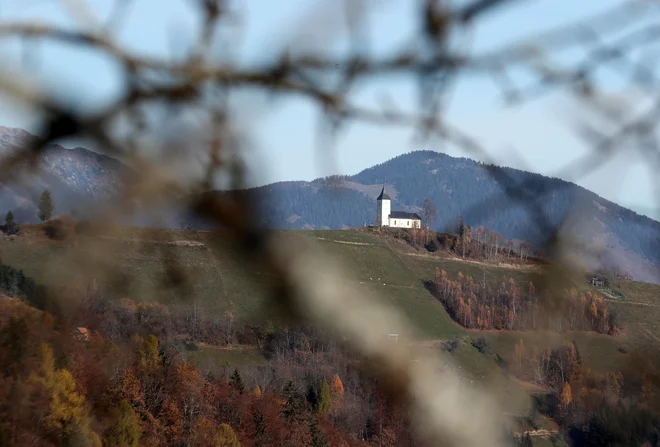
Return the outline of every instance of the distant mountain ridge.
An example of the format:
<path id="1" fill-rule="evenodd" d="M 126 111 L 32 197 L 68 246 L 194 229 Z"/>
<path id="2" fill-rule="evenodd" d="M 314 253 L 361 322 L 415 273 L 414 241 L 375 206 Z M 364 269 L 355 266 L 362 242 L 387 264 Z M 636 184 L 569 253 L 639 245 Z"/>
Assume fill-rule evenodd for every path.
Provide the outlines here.
<path id="1" fill-rule="evenodd" d="M 57 213 L 68 213 L 73 209 L 83 210 L 111 202 L 120 196 L 126 183 L 135 173 L 116 159 L 81 148 L 68 149 L 56 144 L 50 144 L 38 155 L 37 170 L 32 170 L 25 164 L 16 168 L 20 180 L 0 183 L 0 210 L 12 210 L 19 221 L 36 222 L 36 204 L 40 195 L 45 189 L 49 189 L 53 196 Z M 20 149 L 32 143 L 36 137 L 21 129 L 0 127 L 0 158 L 9 157 Z"/>
<path id="2" fill-rule="evenodd" d="M 399 156 L 350 176 L 335 176 L 308 182 L 280 182 L 253 189 L 260 201 L 260 222 L 264 227 L 282 229 L 337 229 L 363 226 L 374 222 L 376 214 L 376 198 L 385 183 L 392 200 L 392 209 L 421 214 L 423 201 L 429 197 L 438 208 L 438 218 L 432 225 L 434 229 L 441 231 L 455 228 L 457 218 L 474 227 L 482 225 L 509 238 L 528 241 L 538 248 L 542 248 L 548 236 L 529 213 L 527 207 L 506 195 L 505 190 L 522 184 L 540 206 L 550 228 L 563 227 L 562 234 L 567 234 L 584 245 L 602 252 L 596 256 L 578 256 L 587 268 L 595 268 L 601 265 L 615 265 L 634 274 L 636 279 L 660 283 L 660 223 L 611 202 L 573 183 L 511 168 L 489 166 L 466 158 L 458 158 L 431 151 L 416 151 Z M 493 173 L 500 174 L 501 182 L 494 180 Z"/>
<path id="3" fill-rule="evenodd" d="M 335 229 L 364 226 L 374 222 L 376 214 L 376 198 L 385 183 L 392 200 L 392 210 L 421 213 L 423 199 L 430 198 L 438 208 L 438 218 L 432 226 L 441 231 L 453 228 L 458 217 L 474 227 L 483 225 L 509 238 L 528 241 L 540 249 L 548 238 L 525 207 L 503 193 L 507 188 L 520 184 L 535 198 L 551 227 L 562 225 L 563 231 L 588 247 L 602 249 L 600 258 L 581 256 L 582 260 L 589 269 L 603 263 L 615 265 L 634 274 L 636 279 L 660 283 L 660 223 L 604 199 L 580 186 L 561 180 L 510 168 L 493 167 L 465 158 L 457 158 L 431 151 L 416 151 L 399 156 L 350 176 L 336 176 L 310 181 L 291 181 L 275 183 L 252 189 L 258 202 L 258 222 L 265 227 L 276 229 Z M 52 190 L 57 212 L 69 212 L 73 208 L 85 212 L 120 200 L 125 187 L 138 174 L 117 160 L 82 148 L 68 149 L 52 144 L 39 155 L 39 172 L 27 172 L 22 183 L 0 183 L 0 211 L 12 210 L 18 221 L 35 222 L 38 197 L 45 188 Z M 6 157 L 35 138 L 24 130 L 0 127 L 0 157 Z M 182 216 L 176 211 L 167 209 L 164 221 L 167 226 L 178 226 L 182 220 L 192 227 L 201 228 L 203 223 L 193 216 Z M 505 179 L 499 184 L 492 176 L 493 172 L 501 174 Z M 125 223 L 141 224 L 140 217 Z"/>

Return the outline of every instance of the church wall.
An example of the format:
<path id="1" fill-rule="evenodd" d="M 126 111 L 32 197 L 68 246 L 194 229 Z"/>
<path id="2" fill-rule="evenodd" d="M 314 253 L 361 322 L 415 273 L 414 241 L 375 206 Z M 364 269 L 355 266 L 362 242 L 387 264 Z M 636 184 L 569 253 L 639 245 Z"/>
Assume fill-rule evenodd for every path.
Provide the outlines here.
<path id="1" fill-rule="evenodd" d="M 391 204 L 390 200 L 384 200 L 378 201 L 377 220 L 377 224 L 384 226 L 389 226 L 389 216 L 391 212 Z"/>
<path id="2" fill-rule="evenodd" d="M 396 228 L 420 228 L 421 225 L 421 221 L 417 219 L 401 219 L 389 218 L 389 226 Z"/>

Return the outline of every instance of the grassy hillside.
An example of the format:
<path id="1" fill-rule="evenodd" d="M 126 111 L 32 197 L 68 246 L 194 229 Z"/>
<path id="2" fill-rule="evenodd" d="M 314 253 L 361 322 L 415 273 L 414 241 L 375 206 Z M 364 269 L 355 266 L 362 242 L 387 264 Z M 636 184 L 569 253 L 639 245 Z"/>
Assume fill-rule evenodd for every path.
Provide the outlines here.
<path id="1" fill-rule="evenodd" d="M 87 283 L 95 277 L 112 298 L 128 297 L 136 301 L 157 301 L 176 307 L 193 301 L 203 303 L 210 312 L 222 312 L 229 309 L 243 316 L 258 318 L 265 316 L 263 305 L 268 276 L 254 266 L 244 262 L 219 233 L 206 231 L 161 230 L 134 228 L 123 228 L 92 236 L 79 236 L 75 245 L 54 242 L 46 238 L 40 226 L 28 226 L 21 237 L 0 239 L 0 255 L 3 262 L 19 269 L 43 284 L 57 286 Z M 537 285 L 542 279 L 540 266 L 495 266 L 456 258 L 442 253 L 430 254 L 413 250 L 400 241 L 360 230 L 331 230 L 327 231 L 298 231 L 289 233 L 314 243 L 326 254 L 341 264 L 350 275 L 347 279 L 401 310 L 414 324 L 418 339 L 444 339 L 466 333 L 452 322 L 442 306 L 424 287 L 424 281 L 432 280 L 436 268 L 445 269 L 453 278 L 460 272 L 481 281 L 497 282 L 506 276 L 523 285 L 531 280 Z M 625 342 L 632 343 L 660 342 L 660 324 L 655 316 L 660 305 L 660 285 L 626 281 L 618 285 L 625 295 L 625 301 L 611 299 L 610 306 L 621 313 L 627 337 L 606 337 L 600 344 L 607 346 Z M 581 277 L 565 274 L 567 284 L 583 290 L 591 287 Z M 493 339 L 518 339 L 521 333 L 492 334 Z M 588 334 L 565 334 L 560 337 L 595 338 Z"/>
<path id="2" fill-rule="evenodd" d="M 418 252 L 398 240 L 360 230 L 334 230 L 330 231 L 302 231 L 287 233 L 315 244 L 327 255 L 339 262 L 351 276 L 344 279 L 401 311 L 414 325 L 414 340 L 402 341 L 417 349 L 428 350 L 450 361 L 454 369 L 467 380 L 496 389 L 507 412 L 521 413 L 528 409 L 530 388 L 513 380 L 498 366 L 493 357 L 482 355 L 470 342 L 483 334 L 491 342 L 494 353 L 511 362 L 515 345 L 522 338 L 527 347 L 555 347 L 575 339 L 587 367 L 600 371 L 617 371 L 625 364 L 627 357 L 619 348 L 625 345 L 632 348 L 660 344 L 660 286 L 635 282 L 623 282 L 617 286 L 625 293 L 625 301 L 611 299 L 609 307 L 621 313 L 625 333 L 616 337 L 585 332 L 563 333 L 465 330 L 453 322 L 442 306 L 424 286 L 424 281 L 432 280 L 436 268 L 445 269 L 453 278 L 460 272 L 481 281 L 497 282 L 506 275 L 521 284 L 541 281 L 542 266 L 497 266 L 459 259 L 446 254 Z M 48 240 L 39 226 L 25 228 L 22 237 L 0 239 L 0 255 L 4 263 L 20 269 L 43 284 L 57 286 L 77 283 L 83 285 L 96 278 L 110 298 L 128 297 L 136 301 L 159 301 L 174 309 L 200 302 L 208 313 L 229 311 L 254 320 L 273 319 L 273 314 L 263 306 L 268 275 L 243 260 L 218 233 L 202 231 L 158 230 L 131 228 L 105 232 L 102 236 L 79 236 L 75 245 L 58 243 Z M 191 354 L 191 360 L 207 368 L 261 361 L 255 350 L 221 350 L 203 346 L 201 351 Z M 456 337 L 462 342 L 457 351 L 450 357 L 439 348 L 441 341 Z M 591 287 L 582 277 L 567 275 L 566 283 L 584 290 Z M 391 328 L 390 332 L 398 332 L 399 328 Z"/>

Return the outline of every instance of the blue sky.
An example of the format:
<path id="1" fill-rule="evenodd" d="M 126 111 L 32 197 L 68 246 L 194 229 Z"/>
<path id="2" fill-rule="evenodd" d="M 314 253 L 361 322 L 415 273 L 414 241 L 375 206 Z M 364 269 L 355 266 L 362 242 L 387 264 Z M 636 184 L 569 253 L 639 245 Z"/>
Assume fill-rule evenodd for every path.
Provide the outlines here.
<path id="1" fill-rule="evenodd" d="M 355 123 L 341 133 L 332 152 L 321 154 L 317 149 L 319 110 L 301 100 L 282 101 L 274 104 L 259 98 L 248 97 L 238 103 L 242 118 L 240 124 L 250 141 L 253 182 L 259 184 L 285 180 L 308 180 L 333 173 L 351 174 L 411 150 L 428 149 L 477 158 L 459 148 L 414 142 L 410 130 Z M 576 120 L 585 118 L 586 112 L 566 95 L 556 93 L 517 107 L 505 107 L 494 83 L 488 78 L 465 78 L 455 87 L 447 114 L 449 121 L 474 136 L 497 163 L 554 176 L 589 150 L 573 130 Z M 340 1 L 292 0 L 237 0 L 241 28 L 236 28 L 241 44 L 237 52 L 248 60 L 277 55 L 285 46 L 298 50 L 309 48 L 338 51 L 346 47 L 346 29 Z M 48 90 L 71 98 L 78 107 L 92 109 L 114 98 L 122 89 L 118 69 L 109 59 L 70 47 L 42 43 L 37 46 L 37 66 L 23 66 L 15 42 L 0 44 L 3 69 L 15 70 L 36 80 Z M 456 36 L 456 47 L 468 48 L 477 53 L 494 49 L 523 37 L 603 11 L 622 2 L 609 0 L 531 0 L 497 12 L 468 32 Z M 182 55 L 195 36 L 198 20 L 189 0 L 138 0 L 130 3 L 118 29 L 119 40 L 135 52 L 173 56 Z M 590 175 L 577 178 L 562 176 L 634 210 L 657 218 L 654 186 L 649 169 L 635 151 L 628 151 Z M 413 14 L 415 0 L 372 0 L 378 6 L 367 19 L 366 38 L 370 51 L 385 52 L 407 40 L 416 25 Z M 87 3 L 92 13 L 102 19 L 107 17 L 115 2 L 106 0 L 5 0 L 0 3 L 0 20 L 35 19 L 69 26 L 72 22 L 64 4 Z M 387 79 L 361 86 L 353 99 L 361 104 L 374 105 L 385 92 L 402 109 L 414 108 L 415 92 L 413 83 L 400 79 Z M 5 97 L 0 97 L 0 124 L 33 129 L 35 118 Z M 601 79 L 616 94 L 636 103 L 637 94 L 617 85 L 614 77 L 604 72 Z M 564 54 L 565 62 L 580 54 Z"/>

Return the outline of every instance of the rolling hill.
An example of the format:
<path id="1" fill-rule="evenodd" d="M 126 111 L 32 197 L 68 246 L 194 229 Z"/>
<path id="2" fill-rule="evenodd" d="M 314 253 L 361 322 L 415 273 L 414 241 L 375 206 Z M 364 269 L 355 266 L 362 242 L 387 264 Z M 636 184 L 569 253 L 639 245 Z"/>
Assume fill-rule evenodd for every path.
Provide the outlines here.
<path id="1" fill-rule="evenodd" d="M 374 222 L 376 211 L 375 200 L 383 184 L 387 184 L 388 192 L 392 198 L 392 209 L 421 213 L 423 201 L 429 197 L 438 208 L 438 218 L 431 226 L 438 231 L 453 231 L 457 218 L 474 227 L 483 226 L 495 231 L 510 239 L 527 241 L 537 248 L 546 248 L 547 237 L 555 228 L 583 246 L 572 253 L 589 269 L 614 266 L 629 272 L 642 281 L 660 282 L 660 223 L 613 203 L 573 183 L 515 169 L 489 166 L 464 158 L 457 158 L 431 151 L 416 151 L 400 156 L 351 176 L 338 176 L 306 182 L 282 182 L 255 188 L 261 212 L 260 223 L 266 227 L 281 229 L 337 229 L 366 226 Z M 544 225 L 539 224 L 538 215 L 531 212 L 527 204 L 538 205 Z M 521 202 L 516 199 L 516 187 L 533 200 Z M 193 217 L 187 217 L 194 227 L 205 227 Z"/>
<path id="2" fill-rule="evenodd" d="M 573 254 L 587 267 L 614 266 L 629 272 L 641 281 L 660 282 L 660 223 L 604 199 L 580 186 L 558 179 L 509 168 L 488 166 L 465 158 L 457 158 L 431 151 L 416 151 L 400 156 L 351 176 L 336 176 L 307 182 L 301 181 L 279 182 L 254 189 L 260 215 L 256 218 L 262 226 L 274 229 L 339 229 L 365 226 L 373 222 L 375 215 L 375 199 L 384 183 L 393 201 L 393 209 L 419 213 L 424 199 L 431 198 L 438 210 L 438 218 L 433 224 L 434 229 L 442 231 L 454 228 L 457 218 L 474 227 L 483 226 L 502 234 L 505 238 L 530 242 L 536 248 L 545 248 L 547 238 L 555 227 L 582 245 Z M 4 183 L 0 188 L 0 211 L 12 209 L 18 221 L 32 222 L 36 220 L 36 203 L 43 188 L 51 189 L 58 212 L 68 212 L 74 207 L 84 214 L 91 214 L 96 209 L 119 199 L 124 188 L 137 174 L 119 161 L 82 148 L 68 149 L 51 144 L 39 157 L 39 172 L 25 176 L 22 183 Z M 8 155 L 35 137 L 22 130 L 0 127 L 0 155 Z M 178 227 L 182 220 L 193 228 L 208 228 L 203 222 L 194 216 L 182 216 L 176 211 L 170 211 L 172 201 L 160 215 L 165 226 Z M 539 225 L 538 215 L 508 194 L 520 187 L 536 203 L 546 225 Z M 136 215 L 126 224 L 149 225 L 148 217 Z"/>

